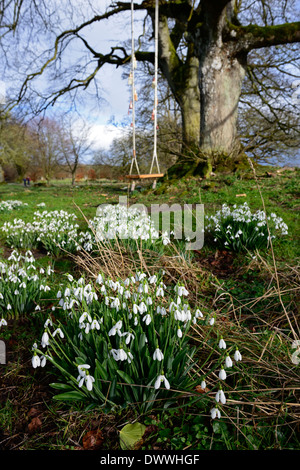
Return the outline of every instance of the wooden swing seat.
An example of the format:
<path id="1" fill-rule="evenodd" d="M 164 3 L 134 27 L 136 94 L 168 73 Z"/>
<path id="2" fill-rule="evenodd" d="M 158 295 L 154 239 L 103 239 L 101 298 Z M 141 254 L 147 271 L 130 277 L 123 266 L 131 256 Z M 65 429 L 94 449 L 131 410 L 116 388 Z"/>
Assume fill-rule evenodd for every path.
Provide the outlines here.
<path id="1" fill-rule="evenodd" d="M 145 174 L 127 175 L 125 176 L 126 178 L 134 180 L 143 179 L 159 178 L 164 176 L 163 172 L 158 174 Z"/>

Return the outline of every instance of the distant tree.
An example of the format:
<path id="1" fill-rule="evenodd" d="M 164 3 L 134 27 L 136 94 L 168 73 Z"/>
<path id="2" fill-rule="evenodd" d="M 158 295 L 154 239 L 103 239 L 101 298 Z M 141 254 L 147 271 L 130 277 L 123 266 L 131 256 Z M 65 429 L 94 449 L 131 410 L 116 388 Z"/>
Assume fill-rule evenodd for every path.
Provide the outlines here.
<path id="1" fill-rule="evenodd" d="M 85 121 L 79 120 L 65 116 L 62 120 L 58 131 L 59 133 L 59 147 L 61 148 L 62 156 L 62 164 L 66 165 L 67 169 L 71 174 L 71 184 L 74 185 L 75 183 L 76 172 L 79 164 L 83 163 L 84 157 L 87 157 L 91 151 L 92 142 L 90 139 L 90 126 Z"/>

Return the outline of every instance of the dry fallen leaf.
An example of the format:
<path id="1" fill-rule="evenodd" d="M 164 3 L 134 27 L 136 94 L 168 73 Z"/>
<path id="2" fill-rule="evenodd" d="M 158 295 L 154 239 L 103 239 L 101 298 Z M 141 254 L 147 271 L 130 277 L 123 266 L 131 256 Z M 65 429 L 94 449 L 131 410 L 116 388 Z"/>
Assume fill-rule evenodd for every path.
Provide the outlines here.
<path id="1" fill-rule="evenodd" d="M 37 432 L 41 427 L 42 426 L 42 422 L 39 417 L 34 417 L 28 425 L 28 432 L 31 433 Z"/>
<path id="2" fill-rule="evenodd" d="M 244 194 L 236 194 L 236 197 L 246 197 L 247 195 L 243 193 Z"/>
<path id="3" fill-rule="evenodd" d="M 205 389 L 201 389 L 203 388 L 199 385 L 198 384 L 195 388 L 195 390 L 196 392 L 201 394 L 206 393 L 210 392 L 208 391 L 210 390 L 206 387 Z"/>
<path id="4" fill-rule="evenodd" d="M 83 438 L 83 446 L 85 450 L 95 450 L 99 448 L 102 444 L 104 440 L 102 433 L 102 431 L 98 429 L 99 430 L 93 430 L 86 433 Z"/>

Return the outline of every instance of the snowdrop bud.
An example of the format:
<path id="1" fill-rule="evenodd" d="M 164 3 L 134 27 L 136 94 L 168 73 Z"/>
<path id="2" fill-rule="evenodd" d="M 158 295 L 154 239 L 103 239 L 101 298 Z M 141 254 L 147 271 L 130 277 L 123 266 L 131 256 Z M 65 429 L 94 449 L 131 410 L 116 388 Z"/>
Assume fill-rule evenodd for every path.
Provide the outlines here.
<path id="1" fill-rule="evenodd" d="M 216 318 L 212 317 L 209 322 L 209 323 L 211 326 L 214 325 L 215 321 L 215 319 Z"/>
<path id="2" fill-rule="evenodd" d="M 227 376 L 227 375 L 223 367 L 222 367 L 219 373 L 219 377 L 221 380 L 225 380 Z"/>
<path id="3" fill-rule="evenodd" d="M 222 349 L 226 349 L 226 344 L 223 338 L 221 337 L 220 341 L 219 342 L 219 348 Z"/>
<path id="4" fill-rule="evenodd" d="M 232 367 L 233 363 L 229 355 L 227 355 L 225 359 L 225 366 L 228 368 Z"/>
<path id="5" fill-rule="evenodd" d="M 42 347 L 44 348 L 49 345 L 49 336 L 47 332 L 48 331 L 45 331 L 42 336 L 41 343 Z"/>
<path id="6" fill-rule="evenodd" d="M 240 350 L 236 349 L 234 356 L 235 361 L 240 361 L 242 360 L 242 356 L 239 351 Z"/>
<path id="7" fill-rule="evenodd" d="M 205 380 L 202 380 L 201 385 L 201 387 L 204 391 L 206 388 L 206 384 Z"/>
<path id="8" fill-rule="evenodd" d="M 35 352 L 32 358 L 32 367 L 35 368 L 39 367 L 41 364 L 41 362 L 39 356 L 37 356 L 36 352 Z"/>
<path id="9" fill-rule="evenodd" d="M 178 327 L 177 334 L 178 338 L 182 338 L 183 334 L 181 329 L 179 328 Z"/>

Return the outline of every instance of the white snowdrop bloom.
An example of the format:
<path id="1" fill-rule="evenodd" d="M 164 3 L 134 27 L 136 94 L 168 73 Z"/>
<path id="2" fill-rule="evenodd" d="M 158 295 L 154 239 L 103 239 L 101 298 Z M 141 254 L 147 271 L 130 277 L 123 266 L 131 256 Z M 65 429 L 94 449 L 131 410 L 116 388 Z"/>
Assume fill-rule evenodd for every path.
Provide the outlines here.
<path id="1" fill-rule="evenodd" d="M 16 295 L 16 296 L 20 294 L 20 293 L 17 289 L 14 291 L 14 295 Z"/>
<path id="2" fill-rule="evenodd" d="M 135 336 L 133 336 L 135 335 L 129 332 L 126 332 L 122 334 L 122 336 L 126 336 L 125 341 L 125 342 L 127 346 L 130 342 L 132 338 L 133 340 Z"/>
<path id="3" fill-rule="evenodd" d="M 40 361 L 40 365 L 41 367 L 45 367 L 46 363 L 46 356 L 42 355 L 44 356 L 41 356 Z"/>
<path id="4" fill-rule="evenodd" d="M 40 274 L 44 274 L 45 272 L 46 271 L 42 268 L 40 268 L 40 272 L 39 270 Z"/>
<path id="5" fill-rule="evenodd" d="M 35 311 L 40 311 L 41 309 L 41 308 L 38 304 L 35 308 Z"/>
<path id="6" fill-rule="evenodd" d="M 239 351 L 240 350 L 236 349 L 234 356 L 235 361 L 240 361 L 242 360 L 242 356 Z"/>
<path id="7" fill-rule="evenodd" d="M 233 363 L 229 355 L 227 355 L 225 359 L 225 365 L 227 368 L 231 368 L 233 365 Z"/>
<path id="8" fill-rule="evenodd" d="M 44 326 L 44 328 L 48 327 L 48 325 L 53 326 L 51 318 L 49 318 L 45 321 Z"/>
<path id="9" fill-rule="evenodd" d="M 204 391 L 206 388 L 206 384 L 205 380 L 202 380 L 201 383 L 201 387 Z"/>
<path id="10" fill-rule="evenodd" d="M 138 307 L 138 309 L 140 313 L 141 314 L 145 313 L 147 311 L 147 307 L 145 303 L 143 302 L 141 302 Z"/>
<path id="11" fill-rule="evenodd" d="M 163 317 L 164 316 L 168 313 L 167 312 L 165 307 L 161 307 L 160 313 Z"/>
<path id="12" fill-rule="evenodd" d="M 94 318 L 94 319 L 91 324 L 91 329 L 94 330 L 92 329 L 100 330 L 100 325 L 97 319 Z"/>
<path id="13" fill-rule="evenodd" d="M 42 336 L 41 340 L 41 344 L 43 348 L 44 348 L 49 345 L 49 336 L 47 332 L 48 331 L 45 331 Z"/>
<path id="14" fill-rule="evenodd" d="M 3 326 L 7 326 L 7 321 L 3 318 L 1 318 L 0 323 L 0 327 Z"/>
<path id="15" fill-rule="evenodd" d="M 215 319 L 216 318 L 212 317 L 209 322 L 209 323 L 211 326 L 214 325 L 215 321 Z"/>
<path id="16" fill-rule="evenodd" d="M 221 389 L 217 391 L 215 398 L 216 402 L 221 402 L 222 404 L 226 404 L 226 398 L 225 394 L 222 389 Z"/>
<path id="17" fill-rule="evenodd" d="M 148 280 L 150 284 L 155 284 L 157 281 L 157 276 L 155 275 L 151 276 L 150 276 Z"/>
<path id="18" fill-rule="evenodd" d="M 162 352 L 159 348 L 156 348 L 156 349 L 153 355 L 153 360 L 155 360 L 162 361 L 164 358 L 164 356 Z"/>
<path id="19" fill-rule="evenodd" d="M 91 328 L 91 324 L 89 323 L 87 323 L 85 327 L 85 333 L 88 334 Z"/>
<path id="20" fill-rule="evenodd" d="M 69 288 L 66 288 L 64 294 L 65 297 L 69 297 L 71 294 L 71 292 Z"/>
<path id="21" fill-rule="evenodd" d="M 128 357 L 126 352 L 121 348 L 120 350 L 119 348 L 119 359 L 120 361 L 124 361 L 127 360 L 127 356 Z"/>
<path id="22" fill-rule="evenodd" d="M 134 314 L 138 314 L 139 310 L 137 305 L 135 304 L 133 304 L 133 312 Z"/>
<path id="23" fill-rule="evenodd" d="M 51 336 L 55 337 L 57 333 L 58 335 L 59 333 L 60 338 L 64 338 L 64 334 L 62 330 L 60 329 L 62 328 L 57 328 L 53 333 L 53 335 Z"/>
<path id="24" fill-rule="evenodd" d="M 87 319 L 91 324 L 92 320 L 92 319 L 88 312 L 84 312 L 80 317 L 79 319 L 79 323 L 82 323 Z"/>
<path id="25" fill-rule="evenodd" d="M 222 417 L 221 416 L 221 414 L 219 409 L 217 408 L 212 408 L 210 412 L 211 412 L 211 418 L 213 419 Z"/>
<path id="26" fill-rule="evenodd" d="M 120 331 L 122 327 L 122 322 L 120 319 L 110 330 L 108 333 L 109 336 L 115 336 L 116 333 L 120 334 Z"/>
<path id="27" fill-rule="evenodd" d="M 12 308 L 10 304 L 7 304 L 7 308 L 6 306 L 7 310 L 11 310 Z"/>
<path id="28" fill-rule="evenodd" d="M 177 301 L 176 302 L 177 306 L 181 304 L 181 297 L 179 296 L 177 296 Z"/>
<path id="29" fill-rule="evenodd" d="M 50 287 L 49 286 L 45 286 L 44 289 L 45 293 L 46 292 L 50 291 Z"/>
<path id="30" fill-rule="evenodd" d="M 131 352 L 129 351 L 127 354 L 127 362 L 130 364 L 133 359 L 133 356 Z"/>
<path id="31" fill-rule="evenodd" d="M 164 297 L 164 291 L 162 287 L 158 287 L 157 291 L 156 292 L 156 297 L 160 297 L 158 296 Z"/>
<path id="32" fill-rule="evenodd" d="M 170 314 L 173 310 L 177 308 L 177 306 L 174 302 L 173 300 L 170 304 L 169 309 Z"/>
<path id="33" fill-rule="evenodd" d="M 227 375 L 223 367 L 220 369 L 219 376 L 219 377 L 221 380 L 225 380 L 227 376 Z"/>
<path id="34" fill-rule="evenodd" d="M 62 297 L 62 295 L 61 291 L 58 291 L 57 293 L 57 297 L 58 299 Z"/>
<path id="35" fill-rule="evenodd" d="M 195 318 L 203 318 L 203 313 L 199 310 L 201 309 L 197 309 L 195 313 Z"/>
<path id="36" fill-rule="evenodd" d="M 152 299 L 149 295 L 146 300 L 146 304 L 149 306 L 153 304 L 153 303 Z"/>
<path id="37" fill-rule="evenodd" d="M 32 358 L 31 363 L 32 361 L 32 367 L 35 368 L 40 367 L 41 363 L 41 361 L 38 355 L 35 353 Z"/>
<path id="38" fill-rule="evenodd" d="M 90 365 L 86 364 L 82 364 L 77 366 L 78 372 L 80 377 L 84 377 L 86 375 L 87 369 L 91 368 L 90 367 Z M 78 378 L 77 379 L 78 381 Z"/>
<path id="39" fill-rule="evenodd" d="M 170 384 L 166 377 L 163 375 L 159 375 L 156 380 L 154 386 L 155 389 L 159 389 L 162 383 L 164 383 L 165 387 L 165 388 L 170 389 Z"/>
<path id="40" fill-rule="evenodd" d="M 149 325 L 151 322 L 151 318 L 150 314 L 148 314 L 144 316 L 142 320 L 147 324 L 145 325 Z"/>
<path id="41" fill-rule="evenodd" d="M 177 334 L 178 338 L 182 338 L 183 334 L 181 329 L 179 327 L 177 330 Z"/>
<path id="42" fill-rule="evenodd" d="M 102 276 L 103 275 L 99 274 L 96 280 L 96 283 L 101 284 L 103 284 L 104 281 Z"/>
<path id="43" fill-rule="evenodd" d="M 138 324 L 138 317 L 135 317 L 134 320 L 134 326 L 137 326 Z"/>
<path id="44" fill-rule="evenodd" d="M 219 348 L 222 349 L 226 349 L 226 344 L 223 338 L 221 337 L 220 341 L 219 342 Z"/>

